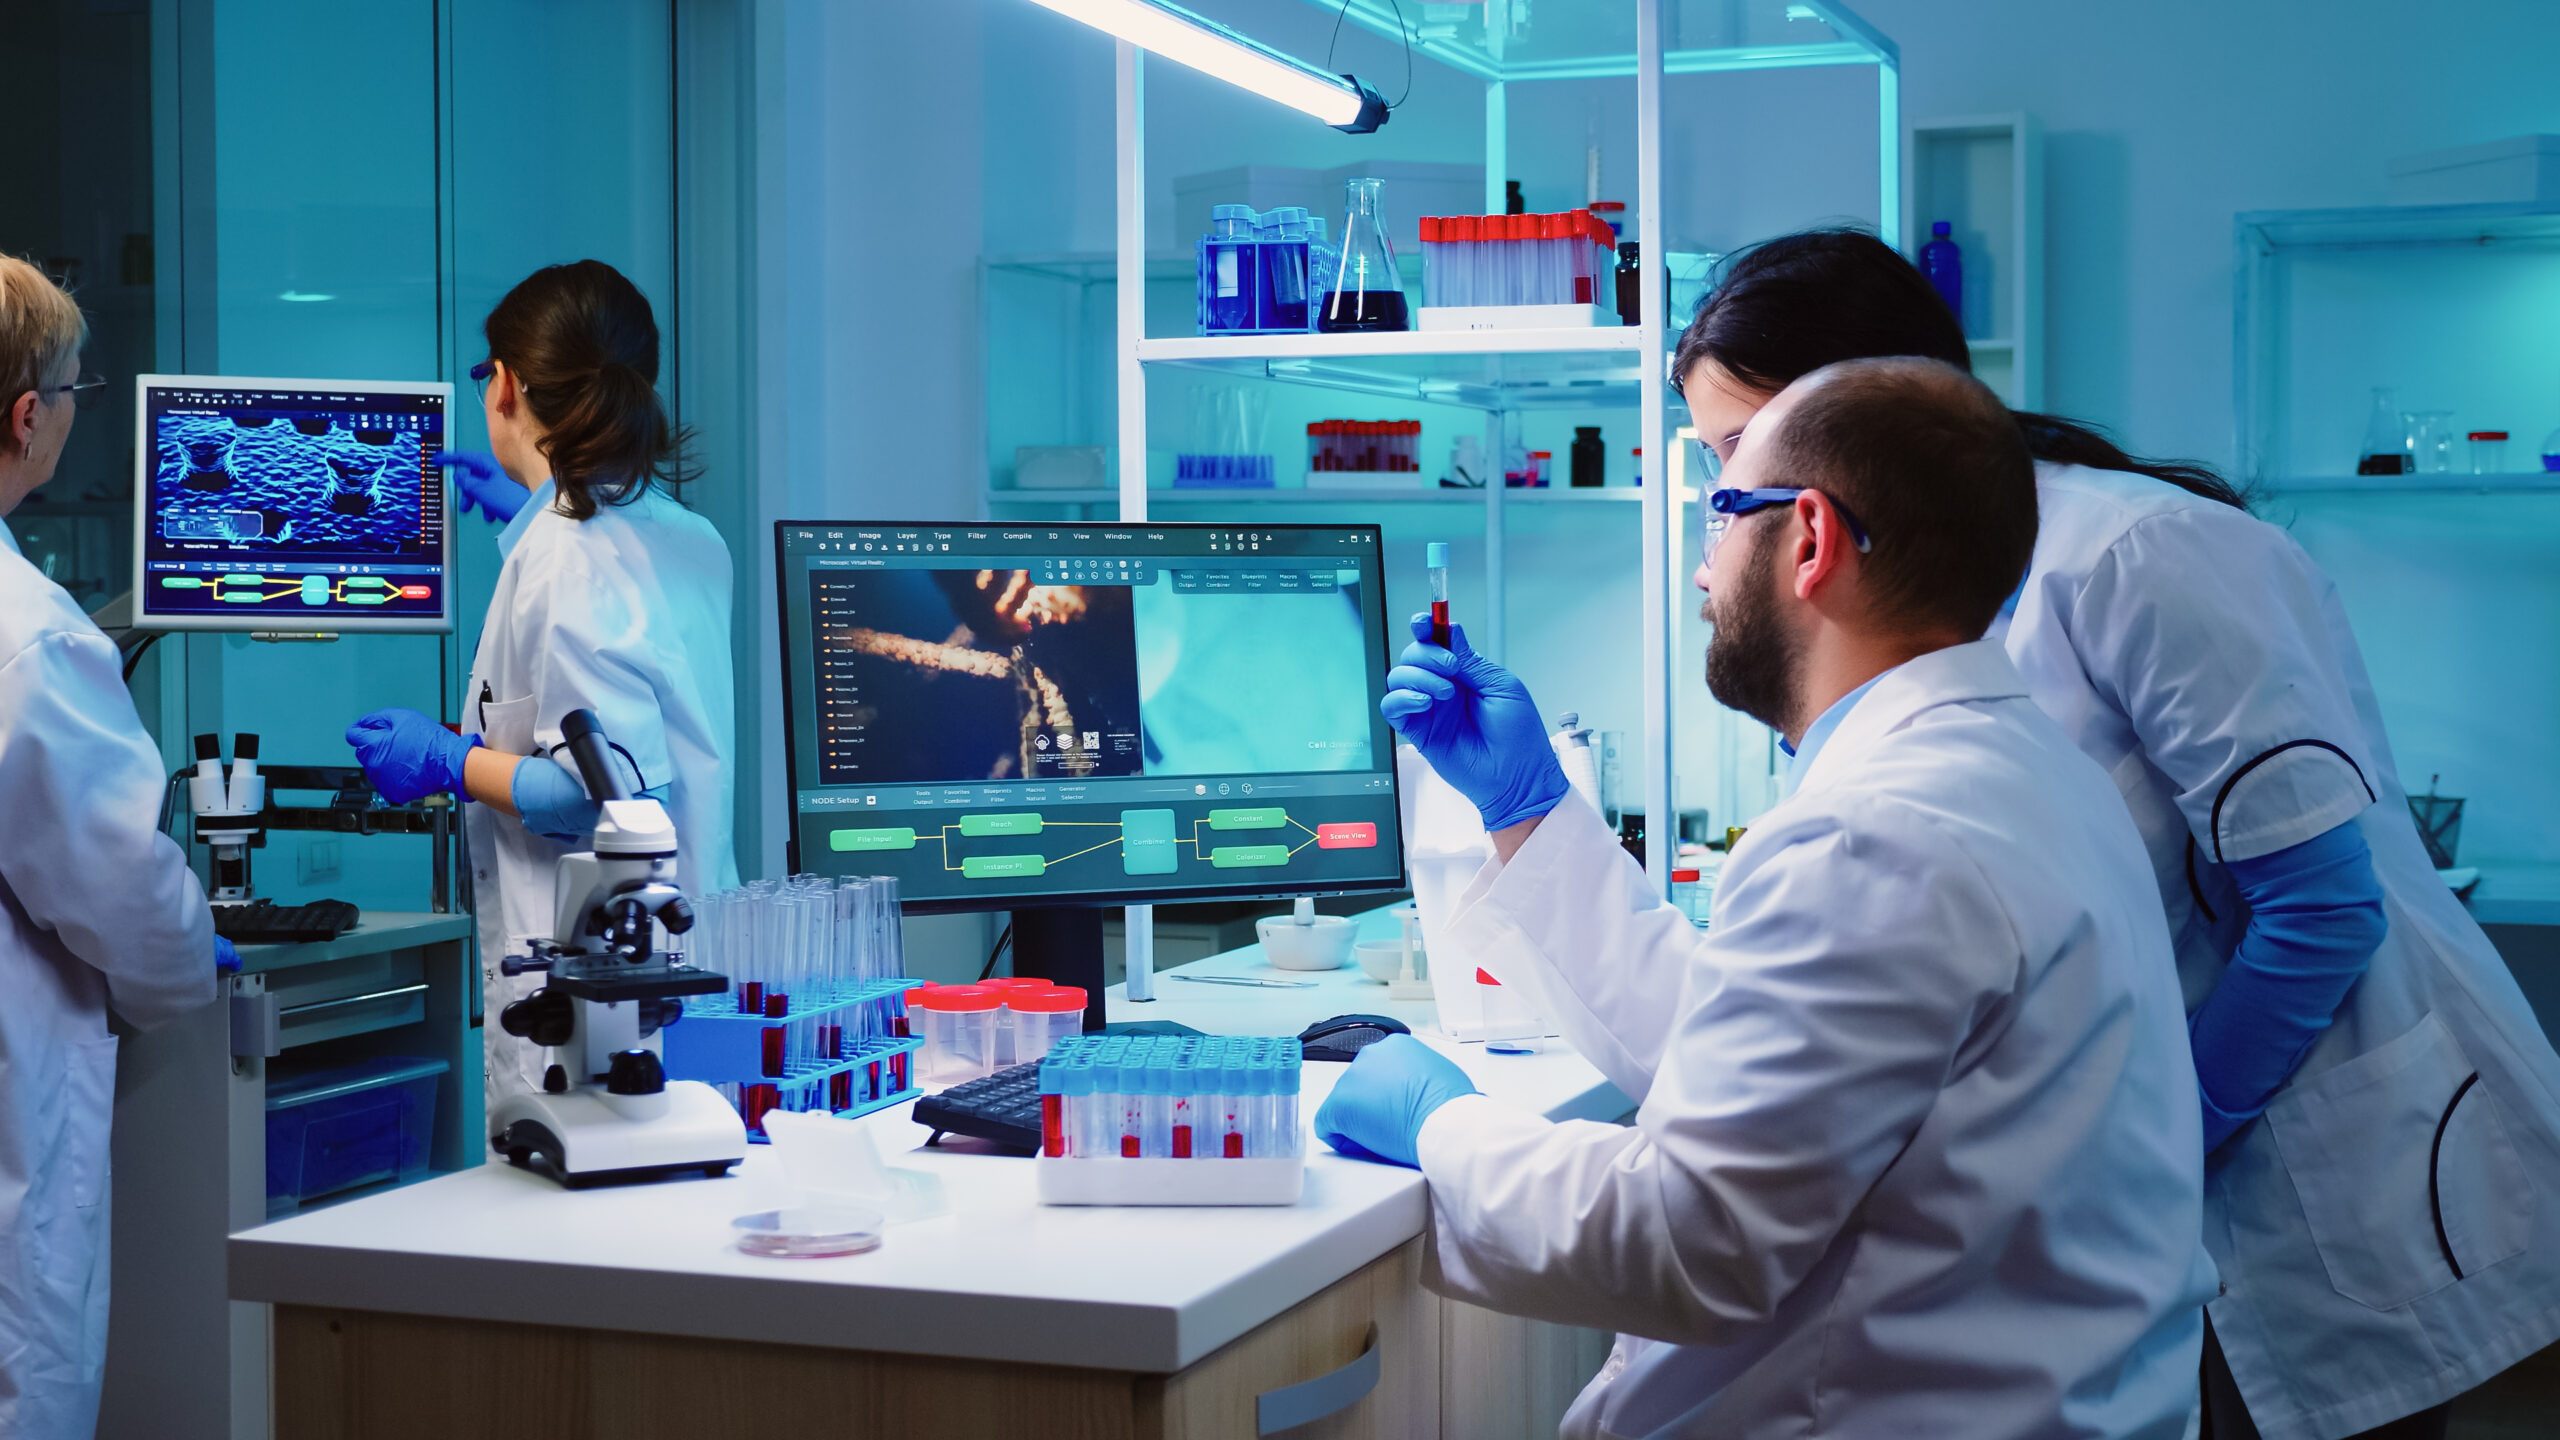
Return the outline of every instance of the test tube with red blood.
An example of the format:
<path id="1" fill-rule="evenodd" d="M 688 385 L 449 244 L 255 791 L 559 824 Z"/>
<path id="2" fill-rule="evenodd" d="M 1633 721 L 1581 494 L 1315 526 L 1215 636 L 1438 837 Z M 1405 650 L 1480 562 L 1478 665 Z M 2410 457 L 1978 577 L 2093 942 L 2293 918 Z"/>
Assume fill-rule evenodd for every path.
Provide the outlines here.
<path id="1" fill-rule="evenodd" d="M 1432 639 L 1434 644 L 1447 648 L 1451 641 L 1448 568 L 1448 545 L 1444 542 L 1428 542 L 1426 546 L 1426 561 L 1431 592 Z"/>

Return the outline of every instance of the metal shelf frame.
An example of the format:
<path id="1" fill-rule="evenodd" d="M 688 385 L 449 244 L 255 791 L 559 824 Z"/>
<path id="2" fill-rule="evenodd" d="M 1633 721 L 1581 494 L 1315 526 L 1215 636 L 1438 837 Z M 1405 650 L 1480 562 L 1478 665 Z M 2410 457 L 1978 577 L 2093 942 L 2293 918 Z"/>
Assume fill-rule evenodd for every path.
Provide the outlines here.
<path id="1" fill-rule="evenodd" d="M 1569 332 L 1149 338 L 1145 331 L 1145 281 L 1167 264 L 1146 250 L 1145 94 L 1141 51 L 1123 41 L 1115 45 L 1117 482 L 1119 520 L 1143 521 L 1159 495 L 1147 488 L 1147 367 L 1193 366 L 1360 393 L 1456 404 L 1485 411 L 1488 454 L 1503 454 L 1503 415 L 1510 410 L 1593 403 L 1594 388 L 1636 387 L 1645 454 L 1667 458 L 1673 441 L 1668 387 L 1667 280 L 1663 265 L 1644 266 L 1640 327 Z M 1417 34 L 1413 53 L 1484 82 L 1486 212 L 1504 209 L 1508 91 L 1511 84 L 1596 77 L 1632 77 L 1636 91 L 1637 157 L 1636 238 L 1646 256 L 1665 256 L 1662 116 L 1665 76 L 1842 65 L 1872 65 L 1878 78 L 1879 228 L 1888 245 L 1900 239 L 1904 140 L 1898 49 L 1889 38 L 1833 0 L 1801 0 L 1733 25 L 1818 23 L 1828 33 L 1810 43 L 1755 43 L 1666 51 L 1665 19 L 1680 0 L 1624 0 L 1632 8 L 1633 45 L 1623 52 L 1557 56 L 1505 55 L 1489 12 L 1482 45 L 1435 32 Z M 1668 835 L 1675 833 L 1673 672 L 1681 601 L 1676 487 L 1660 481 L 1674 466 L 1661 464 L 1656 483 L 1641 487 L 1640 663 L 1643 673 L 1642 804 Z M 1492 655 L 1504 655 L 1504 544 L 1513 495 L 1496 486 L 1482 492 L 1489 613 L 1477 642 Z M 1347 20 L 1391 39 L 1406 34 L 1404 18 L 1385 0 L 1349 0 Z M 1148 965 L 1151 912 L 1130 911 L 1131 974 Z M 1667 895 L 1674 844 L 1648 846 L 1649 880 Z M 1084 278 L 1083 271 L 1062 263 L 1059 278 Z M 1371 503 L 1388 497 L 1343 496 L 1349 504 Z"/>

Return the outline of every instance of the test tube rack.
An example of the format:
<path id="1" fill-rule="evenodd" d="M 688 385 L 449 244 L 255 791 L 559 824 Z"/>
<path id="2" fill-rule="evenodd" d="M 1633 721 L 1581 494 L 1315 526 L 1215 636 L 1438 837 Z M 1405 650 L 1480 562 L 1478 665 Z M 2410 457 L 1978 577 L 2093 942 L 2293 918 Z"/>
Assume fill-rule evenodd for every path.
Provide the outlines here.
<path id="1" fill-rule="evenodd" d="M 851 1076 L 852 1103 L 825 1107 L 840 1118 L 852 1118 L 912 1099 L 923 1093 L 915 1083 L 913 1054 L 924 1042 L 907 1032 L 903 998 L 918 982 L 908 977 L 863 981 L 815 982 L 790 995 L 785 1014 L 743 1013 L 735 992 L 688 1000 L 683 1018 L 664 1032 L 663 1059 L 668 1076 L 720 1085 L 767 1086 L 784 1093 L 830 1084 L 837 1076 Z M 836 1057 L 785 1058 L 778 1075 L 768 1062 L 766 1031 L 816 1022 L 830 1015 L 844 1030 L 865 1032 L 842 1037 Z M 759 1114 L 748 1117 L 751 1142 L 764 1143 Z M 809 1104 L 782 1108 L 815 1109 Z"/>
<path id="2" fill-rule="evenodd" d="M 1299 1104 L 1302 1052 L 1295 1037 L 1172 1037 L 1084 1035 L 1057 1040 L 1042 1061 L 1038 1079 L 1043 1115 L 1043 1145 L 1034 1168 L 1039 1202 L 1052 1205 L 1179 1206 L 1287 1205 L 1297 1203 L 1303 1188 L 1306 1135 Z"/>

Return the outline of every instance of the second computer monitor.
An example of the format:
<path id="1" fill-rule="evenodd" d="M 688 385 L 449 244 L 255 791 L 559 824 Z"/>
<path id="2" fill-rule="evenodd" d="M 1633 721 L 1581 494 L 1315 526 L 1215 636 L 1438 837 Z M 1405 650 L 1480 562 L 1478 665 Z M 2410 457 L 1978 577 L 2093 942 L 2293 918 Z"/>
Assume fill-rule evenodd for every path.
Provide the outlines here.
<path id="1" fill-rule="evenodd" d="M 795 863 L 803 871 L 896 875 L 911 910 L 968 910 L 1385 891 L 1403 883 L 1392 733 L 1377 713 L 1389 657 L 1378 528 L 1360 525 L 934 525 L 796 521 L 777 524 Z"/>

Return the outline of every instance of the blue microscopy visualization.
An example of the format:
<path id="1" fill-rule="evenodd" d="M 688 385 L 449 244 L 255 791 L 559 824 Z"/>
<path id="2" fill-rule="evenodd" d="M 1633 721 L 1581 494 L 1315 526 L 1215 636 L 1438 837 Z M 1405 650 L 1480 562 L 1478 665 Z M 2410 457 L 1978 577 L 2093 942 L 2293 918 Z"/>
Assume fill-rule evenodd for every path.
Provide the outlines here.
<path id="1" fill-rule="evenodd" d="M 162 540 L 219 541 L 238 548 L 245 558 L 269 552 L 279 558 L 314 552 L 396 555 L 421 548 L 421 432 L 349 425 L 340 419 L 311 416 L 243 417 L 163 415 L 156 428 L 153 510 Z"/>

